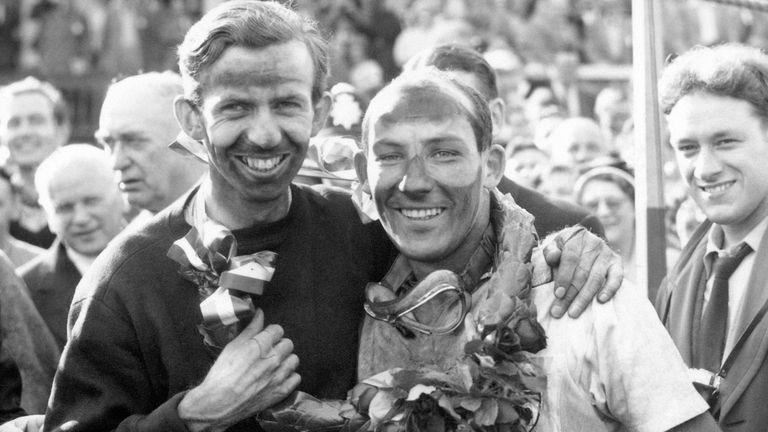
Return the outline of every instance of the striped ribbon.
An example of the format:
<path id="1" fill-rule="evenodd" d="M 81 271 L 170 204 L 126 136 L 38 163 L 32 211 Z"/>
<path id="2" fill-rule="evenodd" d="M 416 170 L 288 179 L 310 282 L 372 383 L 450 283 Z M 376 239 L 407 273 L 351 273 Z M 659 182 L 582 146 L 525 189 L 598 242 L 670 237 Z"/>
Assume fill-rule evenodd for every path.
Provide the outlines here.
<path id="1" fill-rule="evenodd" d="M 180 276 L 196 284 L 203 299 L 200 304 L 205 326 L 230 325 L 242 320 L 249 320 L 256 312 L 250 295 L 261 295 L 274 274 L 274 266 L 277 254 L 270 251 L 261 251 L 250 255 L 236 256 L 237 243 L 232 233 L 220 224 L 208 220 L 203 225 L 201 233 L 194 227 L 183 237 L 174 242 L 167 253 L 168 257 L 181 264 Z"/>

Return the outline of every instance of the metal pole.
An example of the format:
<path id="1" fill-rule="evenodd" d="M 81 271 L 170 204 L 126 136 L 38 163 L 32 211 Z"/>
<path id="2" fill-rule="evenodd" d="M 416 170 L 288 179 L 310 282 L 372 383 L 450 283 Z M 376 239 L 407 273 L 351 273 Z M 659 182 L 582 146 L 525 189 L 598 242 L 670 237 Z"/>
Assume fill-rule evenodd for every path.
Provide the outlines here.
<path id="1" fill-rule="evenodd" d="M 663 199 L 660 120 L 661 116 L 657 98 L 657 79 L 659 68 L 659 40 L 656 35 L 656 12 L 659 8 L 658 0 L 632 0 L 633 64 L 633 80 L 634 98 L 633 114 L 635 123 L 634 138 L 636 153 L 636 185 L 635 198 L 636 228 L 637 286 L 643 289 L 647 288 L 649 297 L 653 302 L 660 283 L 666 272 L 665 211 Z"/>

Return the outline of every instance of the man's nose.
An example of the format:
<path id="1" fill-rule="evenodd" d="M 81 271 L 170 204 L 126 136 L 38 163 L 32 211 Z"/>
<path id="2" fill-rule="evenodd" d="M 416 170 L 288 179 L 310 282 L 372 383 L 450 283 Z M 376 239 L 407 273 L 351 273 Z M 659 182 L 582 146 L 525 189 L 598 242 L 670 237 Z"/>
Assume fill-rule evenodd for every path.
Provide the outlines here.
<path id="1" fill-rule="evenodd" d="M 72 219 L 73 224 L 85 224 L 90 220 L 91 216 L 89 208 L 85 204 L 81 203 L 74 204 Z"/>
<path id="2" fill-rule="evenodd" d="M 112 162 L 113 170 L 117 171 L 121 171 L 125 169 L 130 165 L 131 161 L 122 142 L 118 141 L 109 149 Z"/>
<path id="3" fill-rule="evenodd" d="M 694 163 L 694 176 L 700 180 L 709 181 L 713 180 L 722 172 L 722 165 L 720 160 L 715 151 L 706 146 L 702 146 L 698 154 Z"/>
<path id="4" fill-rule="evenodd" d="M 249 124 L 245 134 L 248 140 L 262 148 L 269 149 L 276 147 L 280 143 L 281 135 L 277 120 L 269 108 L 263 108 L 255 111 L 249 120 Z"/>
<path id="5" fill-rule="evenodd" d="M 416 156 L 408 160 L 405 173 L 398 186 L 401 191 L 407 193 L 419 193 L 428 192 L 433 187 L 433 181 L 428 172 L 425 162 L 422 157 Z"/>

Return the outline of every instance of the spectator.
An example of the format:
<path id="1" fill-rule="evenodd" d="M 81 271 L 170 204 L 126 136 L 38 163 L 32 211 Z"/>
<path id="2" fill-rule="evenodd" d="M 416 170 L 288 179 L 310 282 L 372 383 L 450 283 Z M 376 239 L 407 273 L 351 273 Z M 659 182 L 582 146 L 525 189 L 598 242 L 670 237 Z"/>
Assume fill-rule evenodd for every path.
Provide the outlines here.
<path id="1" fill-rule="evenodd" d="M 544 173 L 548 170 L 549 160 L 549 156 L 546 152 L 532 144 L 525 144 L 512 147 L 507 152 L 507 165 L 505 171 L 505 176 L 523 186 L 532 189 L 538 188 Z"/>
<path id="2" fill-rule="evenodd" d="M 631 102 L 629 92 L 626 87 L 618 85 L 611 85 L 602 89 L 598 94 L 595 100 L 594 107 L 594 112 L 604 136 L 612 150 L 619 151 L 619 146 L 617 142 L 618 137 L 623 133 L 631 116 Z"/>
<path id="3" fill-rule="evenodd" d="M 95 135 L 98 141 L 109 151 L 112 167 L 118 174 L 120 190 L 127 202 L 137 210 L 144 212 L 140 220 L 165 208 L 199 181 L 206 168 L 205 163 L 186 154 L 182 155 L 167 148 L 181 132 L 173 114 L 173 99 L 183 93 L 181 77 L 173 72 L 151 72 L 128 77 L 111 85 L 108 89 L 102 107 L 99 120 L 99 128 Z"/>
<path id="4" fill-rule="evenodd" d="M 573 194 L 575 182 L 578 177 L 578 173 L 571 165 L 551 164 L 543 176 L 537 190 L 549 198 L 571 203 L 575 203 Z"/>
<path id="5" fill-rule="evenodd" d="M 10 226 L 13 221 L 18 219 L 19 208 L 20 204 L 18 195 L 16 190 L 12 183 L 10 175 L 5 169 L 0 168 L 0 249 L 2 249 L 11 261 L 15 267 L 19 267 L 44 251 L 42 248 L 26 243 L 11 236 L 10 231 Z"/>
<path id="6" fill-rule="evenodd" d="M 125 224 L 123 217 L 124 204 L 111 170 L 108 156 L 98 148 L 85 144 L 73 144 L 58 149 L 41 164 L 35 177 L 35 183 L 52 231 L 57 234 L 57 240 L 46 252 L 20 268 L 19 272 L 29 288 L 33 301 L 61 348 L 67 340 L 67 316 L 77 283 L 109 241 L 121 231 Z"/>
<path id="7" fill-rule="evenodd" d="M 765 343 L 768 333 L 767 303 L 768 255 L 768 109 L 768 55 L 757 48 L 734 44 L 711 47 L 700 47 L 683 54 L 666 67 L 659 83 L 661 108 L 667 117 L 671 142 L 688 193 L 706 216 L 706 221 L 697 228 L 681 252 L 680 259 L 662 283 L 656 302 L 657 310 L 681 353 L 683 359 L 691 369 L 694 383 L 710 405 L 710 410 L 724 430 L 737 429 L 746 432 L 763 431 L 768 421 L 765 402 L 768 398 L 768 353 Z"/>
<path id="8" fill-rule="evenodd" d="M 583 117 L 567 118 L 553 130 L 548 139 L 548 149 L 552 157 L 552 163 L 556 165 L 564 165 L 572 167 L 578 172 L 585 170 L 591 162 L 600 157 L 608 156 L 610 152 L 608 145 L 598 125 L 594 120 Z"/>
<path id="9" fill-rule="evenodd" d="M 61 93 L 49 83 L 29 77 L 23 80 L 14 82 L 0 89 L 0 139 L 9 149 L 8 169 L 12 172 L 14 184 L 19 189 L 21 200 L 21 213 L 19 219 L 11 225 L 11 234 L 18 239 L 42 247 L 49 247 L 54 238 L 47 225 L 44 211 L 38 203 L 38 196 L 34 186 L 34 178 L 38 165 L 56 149 L 69 141 L 70 126 L 67 108 Z"/>

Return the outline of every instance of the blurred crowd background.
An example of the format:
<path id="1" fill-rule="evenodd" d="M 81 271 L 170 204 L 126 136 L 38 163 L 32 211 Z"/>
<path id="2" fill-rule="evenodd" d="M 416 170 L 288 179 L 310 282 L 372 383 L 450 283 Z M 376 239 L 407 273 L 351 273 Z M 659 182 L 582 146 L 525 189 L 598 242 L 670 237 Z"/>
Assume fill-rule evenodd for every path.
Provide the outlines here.
<path id="1" fill-rule="evenodd" d="M 606 227 L 606 237 L 619 248 L 631 250 L 634 243 L 633 185 L 634 149 L 640 144 L 633 142 L 631 75 L 632 49 L 631 0 L 296 0 L 290 3 L 298 10 L 320 22 L 331 43 L 331 85 L 344 83 L 331 121 L 352 131 L 371 96 L 398 72 L 410 57 L 428 46 L 449 43 L 468 45 L 481 52 L 496 72 L 507 115 L 500 141 L 509 152 L 507 175 L 522 184 L 557 198 L 578 202 L 596 214 Z M 51 82 L 63 92 L 72 114 L 72 142 L 95 142 L 93 137 L 106 87 L 113 79 L 139 72 L 177 70 L 175 49 L 192 23 L 221 0 L 3 0 L 0 4 L 0 85 L 31 75 Z M 768 13 L 757 9 L 724 4 L 710 0 L 664 0 L 659 2 L 664 56 L 674 55 L 698 44 L 708 45 L 732 41 L 765 47 L 768 42 Z M 667 153 L 665 167 L 665 198 L 668 204 L 670 256 L 701 217 L 694 206 L 686 205 L 674 162 Z M 595 177 L 605 183 L 597 199 L 582 175 L 596 166 L 612 166 L 628 175 Z"/>

